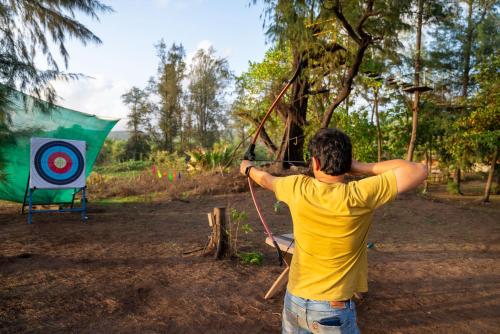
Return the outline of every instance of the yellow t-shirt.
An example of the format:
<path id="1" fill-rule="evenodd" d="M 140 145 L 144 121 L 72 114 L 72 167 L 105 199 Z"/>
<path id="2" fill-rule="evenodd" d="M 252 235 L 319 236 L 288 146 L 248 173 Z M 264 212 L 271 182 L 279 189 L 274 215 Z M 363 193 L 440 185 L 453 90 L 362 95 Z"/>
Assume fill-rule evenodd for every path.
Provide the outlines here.
<path id="1" fill-rule="evenodd" d="M 394 199 L 397 193 L 396 178 L 392 170 L 379 175 L 347 183 L 328 184 L 303 175 L 298 175 L 276 178 L 275 183 L 275 197 L 289 206 L 293 221 L 293 230 L 295 241 L 294 253 L 289 274 L 288 291 L 298 297 L 315 300 L 345 300 L 351 298 L 355 292 L 364 292 L 368 291 L 367 276 L 367 235 L 371 224 L 374 209 Z"/>

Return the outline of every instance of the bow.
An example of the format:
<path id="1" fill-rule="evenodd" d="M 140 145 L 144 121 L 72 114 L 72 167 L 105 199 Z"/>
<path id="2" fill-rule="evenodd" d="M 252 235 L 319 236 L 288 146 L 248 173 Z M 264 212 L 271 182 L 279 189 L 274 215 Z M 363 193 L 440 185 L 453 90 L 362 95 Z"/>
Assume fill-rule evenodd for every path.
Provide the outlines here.
<path id="1" fill-rule="evenodd" d="M 300 62 L 298 66 L 292 77 L 283 88 L 271 105 L 256 130 L 252 141 L 244 156 L 244 160 L 255 161 L 255 145 L 258 137 L 266 121 L 280 100 L 294 81 L 296 80 L 300 71 L 301 66 Z M 262 214 L 261 209 L 256 199 L 255 193 L 253 187 L 251 178 L 248 175 L 247 179 L 252 199 L 259 217 L 265 230 L 268 237 L 272 240 L 273 244 L 276 249 L 279 260 L 280 266 L 283 266 L 284 258 L 278 244 L 263 215 Z"/>

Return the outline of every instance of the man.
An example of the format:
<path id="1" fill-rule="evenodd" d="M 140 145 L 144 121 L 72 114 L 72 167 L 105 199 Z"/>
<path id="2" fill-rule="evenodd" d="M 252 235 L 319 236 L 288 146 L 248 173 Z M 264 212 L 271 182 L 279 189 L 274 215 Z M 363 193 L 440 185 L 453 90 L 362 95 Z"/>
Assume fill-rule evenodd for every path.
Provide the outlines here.
<path id="1" fill-rule="evenodd" d="M 352 159 L 352 147 L 349 137 L 338 129 L 320 129 L 309 143 L 309 148 L 314 178 L 303 175 L 276 177 L 253 166 L 251 161 L 245 160 L 241 163 L 240 171 L 250 177 L 261 186 L 274 192 L 277 199 L 286 203 L 289 207 L 292 217 L 295 246 L 289 274 L 289 280 L 285 297 L 282 322 L 282 333 L 359 333 L 356 321 L 355 305 L 352 299 L 354 292 L 367 292 L 367 236 L 375 209 L 395 199 L 396 195 L 415 188 L 427 178 L 427 169 L 425 165 L 401 160 L 394 160 L 377 163 L 361 163 Z M 374 176 L 346 183 L 345 178 L 346 173 L 370 175 Z"/>

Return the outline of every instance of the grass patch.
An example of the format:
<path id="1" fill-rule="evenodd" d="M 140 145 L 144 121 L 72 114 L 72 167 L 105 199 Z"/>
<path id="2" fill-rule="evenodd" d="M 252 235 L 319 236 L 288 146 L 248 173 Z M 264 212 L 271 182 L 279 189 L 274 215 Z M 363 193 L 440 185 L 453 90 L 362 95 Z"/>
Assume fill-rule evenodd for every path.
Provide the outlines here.
<path id="1" fill-rule="evenodd" d="M 141 172 L 148 168 L 152 166 L 152 162 L 148 161 L 141 161 L 132 160 L 124 162 L 110 164 L 99 166 L 95 166 L 94 171 L 101 174 L 110 175 L 116 175 L 129 174 L 133 172 Z"/>
<path id="2" fill-rule="evenodd" d="M 447 189 L 448 194 L 457 195 L 459 195 L 459 192 L 457 183 L 450 181 L 447 184 L 446 191 Z"/>
<path id="3" fill-rule="evenodd" d="M 101 199 L 97 199 L 92 201 L 92 204 L 103 205 L 129 204 L 134 203 L 147 203 L 152 202 L 152 201 L 155 196 L 154 192 L 145 196 L 146 195 L 140 195 L 120 197 L 114 197 Z"/>
<path id="4" fill-rule="evenodd" d="M 264 257 L 262 253 L 258 252 L 242 252 L 238 253 L 238 255 L 242 263 L 246 264 L 257 265 L 262 265 Z"/>

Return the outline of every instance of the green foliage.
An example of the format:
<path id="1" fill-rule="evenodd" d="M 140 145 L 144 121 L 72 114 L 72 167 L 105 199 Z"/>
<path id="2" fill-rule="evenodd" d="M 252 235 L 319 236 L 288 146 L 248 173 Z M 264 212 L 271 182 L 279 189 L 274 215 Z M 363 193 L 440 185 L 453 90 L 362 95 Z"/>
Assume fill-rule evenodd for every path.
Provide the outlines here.
<path id="1" fill-rule="evenodd" d="M 126 153 L 126 149 L 127 141 L 123 140 L 106 139 L 97 158 L 96 163 L 98 165 L 103 165 L 121 162 L 125 160 Z"/>
<path id="2" fill-rule="evenodd" d="M 151 148 L 148 141 L 148 137 L 141 133 L 137 133 L 136 135 L 132 135 L 127 141 L 125 148 L 125 151 L 123 157 L 126 160 L 143 160 L 147 158 L 150 152 Z"/>
<path id="3" fill-rule="evenodd" d="M 158 166 L 162 166 L 174 169 L 178 171 L 185 170 L 186 168 L 186 155 L 180 155 L 176 152 L 170 153 L 167 151 L 155 151 L 150 155 L 149 159 L 153 164 Z"/>
<path id="4" fill-rule="evenodd" d="M 102 174 L 113 174 L 130 172 L 135 171 L 143 171 L 151 166 L 151 162 L 147 161 L 130 160 L 123 162 L 110 164 L 101 166 L 97 166 L 94 168 L 95 172 Z"/>
<path id="5" fill-rule="evenodd" d="M 246 234 L 253 232 L 253 229 L 250 224 L 246 223 L 242 224 L 241 227 L 242 231 Z"/>
<path id="6" fill-rule="evenodd" d="M 56 98 L 56 93 L 50 83 L 53 79 L 61 79 L 68 80 L 80 78 L 78 74 L 62 72 L 53 53 L 54 49 L 58 50 L 59 55 L 67 68 L 69 56 L 65 43 L 70 39 L 79 41 L 84 44 L 91 43 L 101 44 L 101 40 L 84 25 L 76 19 L 77 14 L 82 14 L 92 18 L 98 19 L 99 14 L 113 11 L 110 7 L 97 0 L 93 1 L 80 1 L 70 0 L 66 1 L 50 0 L 33 1 L 29 0 L 13 0 L 11 1 L 1 1 L 0 6 L 0 145 L 4 144 L 4 140 L 13 135 L 10 127 L 8 101 L 9 87 L 33 94 L 38 98 L 43 97 L 53 104 Z M 44 56 L 47 67 L 43 70 L 36 66 L 35 59 L 43 61 Z M 0 155 L 0 180 L 4 175 L 2 171 L 3 157 Z M 47 106 L 35 99 L 35 104 Z"/>
<path id="7" fill-rule="evenodd" d="M 446 188 L 448 193 L 454 195 L 459 195 L 460 193 L 459 189 L 458 184 L 452 181 L 448 181 L 447 184 L 447 188 Z"/>
<path id="8" fill-rule="evenodd" d="M 362 110 L 358 112 L 347 114 L 344 109 L 340 109 L 339 112 L 335 113 L 333 117 L 333 121 L 336 126 L 341 129 L 350 136 L 353 147 L 353 154 L 356 159 L 362 161 L 377 161 L 377 149 L 375 137 L 376 135 L 376 127 L 368 121 L 368 110 Z"/>
<path id="9" fill-rule="evenodd" d="M 456 167 L 465 168 L 470 166 L 476 161 L 490 162 L 491 157 L 498 147 L 500 140 L 500 95 L 498 94 L 500 87 L 500 57 L 497 55 L 493 55 L 480 65 L 478 74 L 475 76 L 479 85 L 479 90 L 475 97 L 469 101 L 467 106 L 469 113 L 455 118 L 451 123 L 447 130 L 445 144 L 446 151 L 450 155 L 451 161 Z"/>
<path id="10" fill-rule="evenodd" d="M 236 222 L 245 222 L 248 220 L 248 216 L 246 212 L 247 211 L 239 211 L 231 207 L 230 214 L 231 221 Z"/>
<path id="11" fill-rule="evenodd" d="M 156 92 L 160 98 L 160 104 L 158 110 L 158 126 L 162 134 L 162 138 L 160 141 L 160 148 L 172 152 L 174 149 L 174 141 L 182 129 L 183 117 L 184 109 L 182 103 L 184 96 L 182 82 L 185 77 L 186 64 L 184 60 L 185 56 L 185 51 L 182 44 L 176 45 L 174 42 L 167 52 L 165 43 L 162 39 L 157 46 L 156 44 L 157 51 L 160 61 L 158 72 L 158 82 L 155 83 Z"/>
<path id="12" fill-rule="evenodd" d="M 59 78 L 68 79 L 78 78 L 79 75 L 62 73 L 53 53 L 53 49 L 57 50 L 67 68 L 69 56 L 65 43 L 70 39 L 81 41 L 84 45 L 88 43 L 101 43 L 100 39 L 85 26 L 76 19 L 77 14 L 82 14 L 91 18 L 97 19 L 99 14 L 113 11 L 110 7 L 97 0 L 88 1 L 64 0 L 41 0 L 35 2 L 31 0 L 14 0 L 10 1 L 2 1 L 0 5 L 0 84 L 6 84 L 24 91 L 29 91 L 37 97 L 45 96 L 52 103 L 56 98 L 55 92 L 49 81 Z M 41 70 L 35 64 L 35 59 L 43 59 L 44 56 L 47 69 Z"/>
<path id="13" fill-rule="evenodd" d="M 244 264 L 255 265 L 262 265 L 264 257 L 262 253 L 258 252 L 241 252 L 237 254 L 240 259 Z"/>
<path id="14" fill-rule="evenodd" d="M 233 153 L 233 149 L 226 145 L 215 145 L 213 149 L 209 150 L 200 148 L 186 152 L 190 158 L 188 164 L 188 169 L 194 171 L 221 170 L 229 163 Z"/>
<path id="15" fill-rule="evenodd" d="M 141 131 L 148 126 L 148 117 L 152 112 L 153 108 L 152 104 L 149 100 L 149 93 L 136 87 L 132 87 L 129 91 L 122 95 L 122 102 L 129 107 L 128 120 L 127 125 L 131 133 L 126 145 L 125 150 L 124 157 L 126 160 L 130 159 L 141 160 L 147 157 L 151 149 L 148 136 Z"/>
<path id="16" fill-rule="evenodd" d="M 476 144 L 481 157 L 487 156 L 489 158 L 493 151 L 497 150 L 500 142 L 500 48 L 500 44 L 497 52 L 486 59 L 480 64 L 478 73 L 475 78 L 479 84 L 479 90 L 473 101 L 475 109 L 471 114 L 467 122 L 468 131 L 473 140 Z"/>
<path id="17" fill-rule="evenodd" d="M 253 232 L 252 227 L 247 223 L 248 217 L 246 211 L 239 211 L 231 207 L 230 212 L 230 225 L 229 236 L 230 242 L 231 254 L 235 255 L 239 255 L 238 252 L 238 239 L 240 231 L 240 225 L 242 230 L 246 234 Z"/>
<path id="18" fill-rule="evenodd" d="M 276 201 L 273 206 L 274 210 L 275 213 L 279 213 L 281 211 L 282 207 L 281 201 Z"/>
<path id="19" fill-rule="evenodd" d="M 274 47 L 266 51 L 263 61 L 259 62 L 250 62 L 248 70 L 236 78 L 236 88 L 237 96 L 231 107 L 232 116 L 236 118 L 238 126 L 244 132 L 249 133 L 253 132 L 256 128 L 281 88 L 283 83 L 287 80 L 291 70 L 290 65 L 291 54 L 289 48 L 280 48 Z M 280 118 L 277 113 L 273 113 L 266 122 L 265 130 L 274 143 L 278 142 L 283 133 L 283 126 Z M 288 93 L 283 100 L 285 102 L 289 101 Z"/>
<path id="20" fill-rule="evenodd" d="M 190 111 L 188 128 L 193 126 L 196 135 L 196 139 L 202 147 L 207 148 L 211 147 L 217 140 L 220 135 L 221 128 L 227 121 L 224 98 L 225 94 L 225 89 L 229 84 L 232 78 L 227 59 L 216 57 L 214 48 L 210 47 L 208 50 L 200 49 L 194 55 L 189 73 L 189 78 L 187 102 L 187 109 Z"/>

